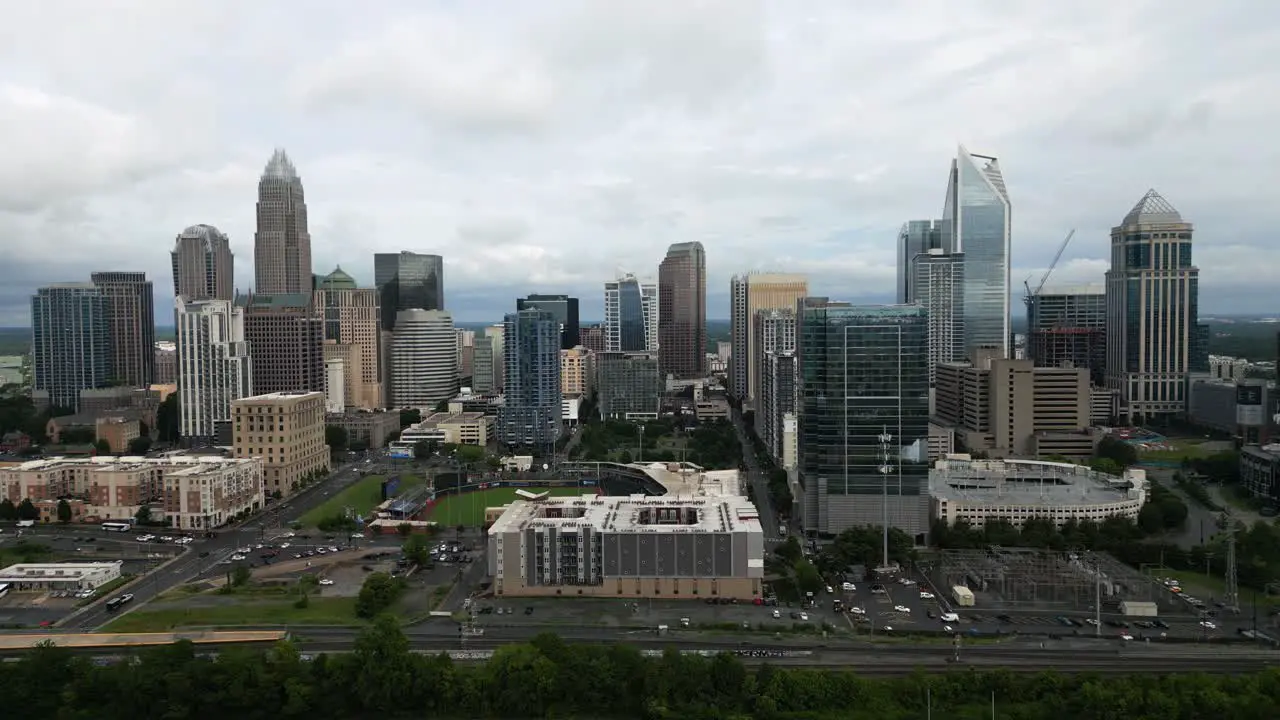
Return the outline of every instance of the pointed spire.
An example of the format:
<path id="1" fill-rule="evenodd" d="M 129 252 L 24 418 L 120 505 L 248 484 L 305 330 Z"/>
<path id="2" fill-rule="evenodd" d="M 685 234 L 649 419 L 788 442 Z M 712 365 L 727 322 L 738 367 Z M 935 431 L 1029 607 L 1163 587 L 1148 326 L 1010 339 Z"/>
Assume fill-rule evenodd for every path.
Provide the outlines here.
<path id="1" fill-rule="evenodd" d="M 1158 223 L 1179 223 L 1183 222 L 1182 216 L 1173 206 L 1154 189 L 1150 189 L 1127 214 L 1123 221 L 1123 225 L 1128 225 Z"/>
<path id="2" fill-rule="evenodd" d="M 270 178 L 277 178 L 289 180 L 294 180 L 299 179 L 296 169 L 294 165 L 283 148 L 277 148 L 264 169 L 262 176 L 263 179 Z"/>

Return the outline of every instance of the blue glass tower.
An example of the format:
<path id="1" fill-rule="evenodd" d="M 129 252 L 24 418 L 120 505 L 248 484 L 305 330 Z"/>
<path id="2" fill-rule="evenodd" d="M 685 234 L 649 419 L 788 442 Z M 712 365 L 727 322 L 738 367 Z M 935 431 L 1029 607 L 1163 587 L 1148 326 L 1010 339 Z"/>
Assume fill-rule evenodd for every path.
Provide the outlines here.
<path id="1" fill-rule="evenodd" d="M 69 283 L 40 288 L 32 298 L 32 353 L 33 387 L 36 392 L 46 393 L 51 407 L 79 410 L 79 394 L 81 390 L 107 387 L 110 383 L 113 358 L 106 299 L 102 290 L 90 283 Z"/>
<path id="2" fill-rule="evenodd" d="M 562 413 L 562 390 L 560 382 L 560 366 L 561 332 L 559 320 L 550 312 L 529 308 L 505 315 L 504 325 L 505 404 L 500 408 L 498 419 L 499 441 L 510 447 L 514 446 L 547 449 L 559 438 Z"/>
<path id="3" fill-rule="evenodd" d="M 961 145 L 951 167 L 941 226 L 941 247 L 945 253 L 964 253 L 964 279 L 962 319 L 965 357 L 978 348 L 997 348 L 1003 357 L 1009 357 L 1011 338 L 1010 311 L 1011 206 L 998 161 L 995 157 L 971 154 Z"/>

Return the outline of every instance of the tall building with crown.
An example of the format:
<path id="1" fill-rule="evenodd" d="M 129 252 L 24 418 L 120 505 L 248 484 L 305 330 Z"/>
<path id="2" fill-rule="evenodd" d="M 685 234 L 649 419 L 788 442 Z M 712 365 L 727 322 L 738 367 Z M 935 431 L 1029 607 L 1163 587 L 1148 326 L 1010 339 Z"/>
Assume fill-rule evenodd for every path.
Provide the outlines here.
<path id="1" fill-rule="evenodd" d="M 277 149 L 265 167 L 259 182 L 257 210 L 257 227 L 254 250 L 255 292 L 268 295 L 287 294 L 310 294 L 312 287 L 311 241 L 308 229 L 307 211 L 302 182 L 293 163 L 283 149 Z"/>

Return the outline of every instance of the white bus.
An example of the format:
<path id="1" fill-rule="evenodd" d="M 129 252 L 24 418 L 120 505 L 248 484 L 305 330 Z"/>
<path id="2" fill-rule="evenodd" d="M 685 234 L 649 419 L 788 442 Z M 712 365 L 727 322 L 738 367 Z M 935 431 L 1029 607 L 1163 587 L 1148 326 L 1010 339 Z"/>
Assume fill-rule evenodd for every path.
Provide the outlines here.
<path id="1" fill-rule="evenodd" d="M 10 585 L 6 583 L 0 583 L 0 598 L 4 597 L 9 593 L 10 589 Z"/>
<path id="2" fill-rule="evenodd" d="M 132 527 L 132 523 L 122 522 L 105 522 L 101 524 L 104 531 L 115 532 L 128 532 Z"/>

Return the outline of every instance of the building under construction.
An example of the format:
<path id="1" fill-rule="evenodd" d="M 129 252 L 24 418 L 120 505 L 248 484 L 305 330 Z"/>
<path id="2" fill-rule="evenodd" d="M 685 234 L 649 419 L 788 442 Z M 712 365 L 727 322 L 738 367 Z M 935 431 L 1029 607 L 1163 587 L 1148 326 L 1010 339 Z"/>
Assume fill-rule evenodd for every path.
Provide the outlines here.
<path id="1" fill-rule="evenodd" d="M 1028 329 L 1028 354 L 1037 366 L 1087 368 L 1090 373 L 1090 382 L 1095 385 L 1104 385 L 1106 354 L 1106 306 L 1105 287 L 1100 284 L 1040 289 L 1027 297 Z"/>

